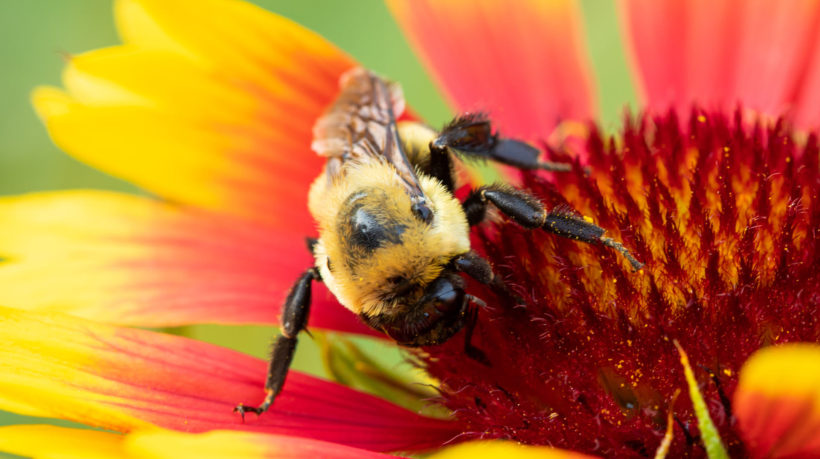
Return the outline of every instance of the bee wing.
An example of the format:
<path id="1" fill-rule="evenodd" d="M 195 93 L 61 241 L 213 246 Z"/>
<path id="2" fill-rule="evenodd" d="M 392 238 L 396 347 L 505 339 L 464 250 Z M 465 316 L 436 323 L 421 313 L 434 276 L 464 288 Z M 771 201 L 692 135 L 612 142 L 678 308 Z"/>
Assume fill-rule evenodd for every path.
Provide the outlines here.
<path id="1" fill-rule="evenodd" d="M 344 74 L 340 79 L 341 93 L 337 100 L 324 116 L 318 119 L 313 129 L 314 139 L 311 147 L 318 155 L 328 157 L 327 171 L 330 178 L 343 172 L 343 164 L 348 161 L 365 162 L 373 160 L 385 161 L 392 165 L 405 186 L 408 195 L 414 200 L 423 200 L 424 196 L 417 177 L 404 152 L 398 136 L 395 118 L 404 111 L 404 99 L 399 85 L 384 80 L 364 68 L 355 68 Z"/>

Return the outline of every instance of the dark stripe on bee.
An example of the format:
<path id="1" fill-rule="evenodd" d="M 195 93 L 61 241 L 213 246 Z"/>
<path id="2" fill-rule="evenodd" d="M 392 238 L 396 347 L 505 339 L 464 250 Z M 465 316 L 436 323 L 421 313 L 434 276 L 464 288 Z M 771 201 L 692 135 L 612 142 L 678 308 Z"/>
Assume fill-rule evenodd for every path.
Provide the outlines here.
<path id="1" fill-rule="evenodd" d="M 378 204 L 385 196 L 371 196 L 366 192 L 359 192 L 350 196 L 347 200 L 337 222 L 337 228 L 345 244 L 369 253 L 381 247 L 402 243 L 401 238 L 408 226 L 389 220 L 370 210 L 369 206 L 379 211 Z M 374 193 L 385 194 L 381 191 L 375 190 Z"/>
<path id="2" fill-rule="evenodd" d="M 396 224 L 392 225 L 382 225 L 373 214 L 362 208 L 358 208 L 354 213 L 351 220 L 353 227 L 350 242 L 359 247 L 369 250 L 374 250 L 388 244 L 397 244 L 401 243 L 401 236 L 407 228 L 405 225 Z"/>

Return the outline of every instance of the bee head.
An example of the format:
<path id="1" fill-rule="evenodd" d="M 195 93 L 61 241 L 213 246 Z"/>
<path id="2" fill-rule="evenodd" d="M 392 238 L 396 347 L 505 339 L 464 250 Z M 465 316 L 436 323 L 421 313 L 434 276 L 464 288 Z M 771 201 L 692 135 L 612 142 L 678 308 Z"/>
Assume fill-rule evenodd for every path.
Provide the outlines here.
<path id="1" fill-rule="evenodd" d="M 381 324 L 381 329 L 389 336 L 401 344 L 413 346 L 418 346 L 438 344 L 445 341 L 461 329 L 464 323 L 466 302 L 463 280 L 456 274 L 446 273 L 428 284 L 419 298 L 406 306 L 400 315 L 383 315 L 377 319 Z"/>

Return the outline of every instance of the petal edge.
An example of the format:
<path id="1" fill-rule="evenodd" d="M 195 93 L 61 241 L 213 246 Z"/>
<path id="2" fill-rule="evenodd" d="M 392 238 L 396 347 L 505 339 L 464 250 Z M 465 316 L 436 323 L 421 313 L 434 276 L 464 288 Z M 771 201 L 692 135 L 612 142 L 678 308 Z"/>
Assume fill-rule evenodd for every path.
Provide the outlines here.
<path id="1" fill-rule="evenodd" d="M 820 457 L 820 345 L 798 343 L 765 348 L 752 355 L 741 370 L 739 383 L 734 396 L 734 408 L 742 435 L 755 457 Z"/>

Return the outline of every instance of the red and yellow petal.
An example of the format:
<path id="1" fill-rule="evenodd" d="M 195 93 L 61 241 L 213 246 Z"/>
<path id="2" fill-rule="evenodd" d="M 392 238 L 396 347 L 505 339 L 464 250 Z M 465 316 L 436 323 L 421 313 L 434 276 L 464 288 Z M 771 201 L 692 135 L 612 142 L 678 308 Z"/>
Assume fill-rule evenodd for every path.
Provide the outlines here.
<path id="1" fill-rule="evenodd" d="M 820 3 L 812 0 L 781 2 L 734 0 L 675 0 L 665 1 L 643 0 L 621 0 L 622 21 L 631 51 L 633 70 L 644 102 L 653 109 L 664 110 L 672 107 L 687 113 L 693 102 L 710 109 L 733 109 L 739 102 L 744 107 L 775 116 L 791 111 L 803 127 L 815 127 L 820 120 L 820 113 L 808 107 L 803 99 L 820 100 L 820 87 L 812 77 L 818 71 L 812 63 L 817 53 L 817 21 L 820 17 Z"/>
<path id="2" fill-rule="evenodd" d="M 788 344 L 764 349 L 752 355 L 741 370 L 739 383 L 734 396 L 734 411 L 743 438 L 748 450 L 754 457 L 789 458 L 820 456 L 820 346 L 812 344 Z"/>
<path id="3" fill-rule="evenodd" d="M 40 193 L 0 199 L 0 257 L 6 258 L 0 265 L 0 304 L 27 309 L 56 310 L 103 322 L 143 326 L 172 326 L 195 323 L 245 324 L 252 323 L 278 323 L 282 303 L 293 281 L 313 262 L 304 244 L 304 234 L 286 234 L 233 217 L 189 209 L 144 198 L 111 192 L 77 191 Z M 310 326 L 361 333 L 372 333 L 351 313 L 339 305 L 323 287 L 317 285 Z"/>
<path id="4" fill-rule="evenodd" d="M 263 458 L 279 458 L 283 457 L 312 459 L 317 457 L 330 459 L 383 458 L 387 456 L 369 451 L 332 443 L 296 437 L 259 433 L 232 431 L 213 431 L 197 434 L 184 433 L 159 429 L 140 430 L 127 435 L 105 432 L 41 425 L 16 425 L 0 427 L 0 451 L 42 459 L 87 459 L 132 458 L 137 459 L 150 458 L 154 459 Z"/>
<path id="5" fill-rule="evenodd" d="M 567 0 L 501 2 L 489 0 L 473 1 L 389 0 L 388 5 L 427 67 L 443 89 L 453 107 L 459 111 L 488 111 L 503 134 L 532 140 L 544 138 L 563 119 L 587 119 L 594 115 L 596 109 L 591 72 L 581 31 L 580 11 L 576 2 Z"/>
<path id="6" fill-rule="evenodd" d="M 290 372 L 284 390 L 270 411 L 259 417 L 248 415 L 244 421 L 231 410 L 239 403 L 254 404 L 262 401 L 266 362 L 237 352 L 188 339 L 142 330 L 114 327 L 59 314 L 46 314 L 0 308 L 0 391 L 0 408 L 28 415 L 61 418 L 121 432 L 154 426 L 189 432 L 225 429 L 262 432 L 310 438 L 376 451 L 416 450 L 437 446 L 449 440 L 457 433 L 452 422 L 423 417 L 378 398 L 297 372 Z"/>
<path id="7" fill-rule="evenodd" d="M 117 21 L 126 45 L 87 53 L 72 58 L 63 76 L 66 89 L 40 88 L 33 94 L 34 104 L 55 142 L 74 157 L 173 201 L 239 215 L 295 231 L 308 232 L 314 228 L 305 206 L 308 186 L 321 169 L 322 160 L 310 150 L 313 124 L 337 94 L 339 76 L 354 64 L 350 58 L 316 34 L 288 20 L 243 2 L 227 0 L 185 1 L 124 0 L 117 3 Z"/>

